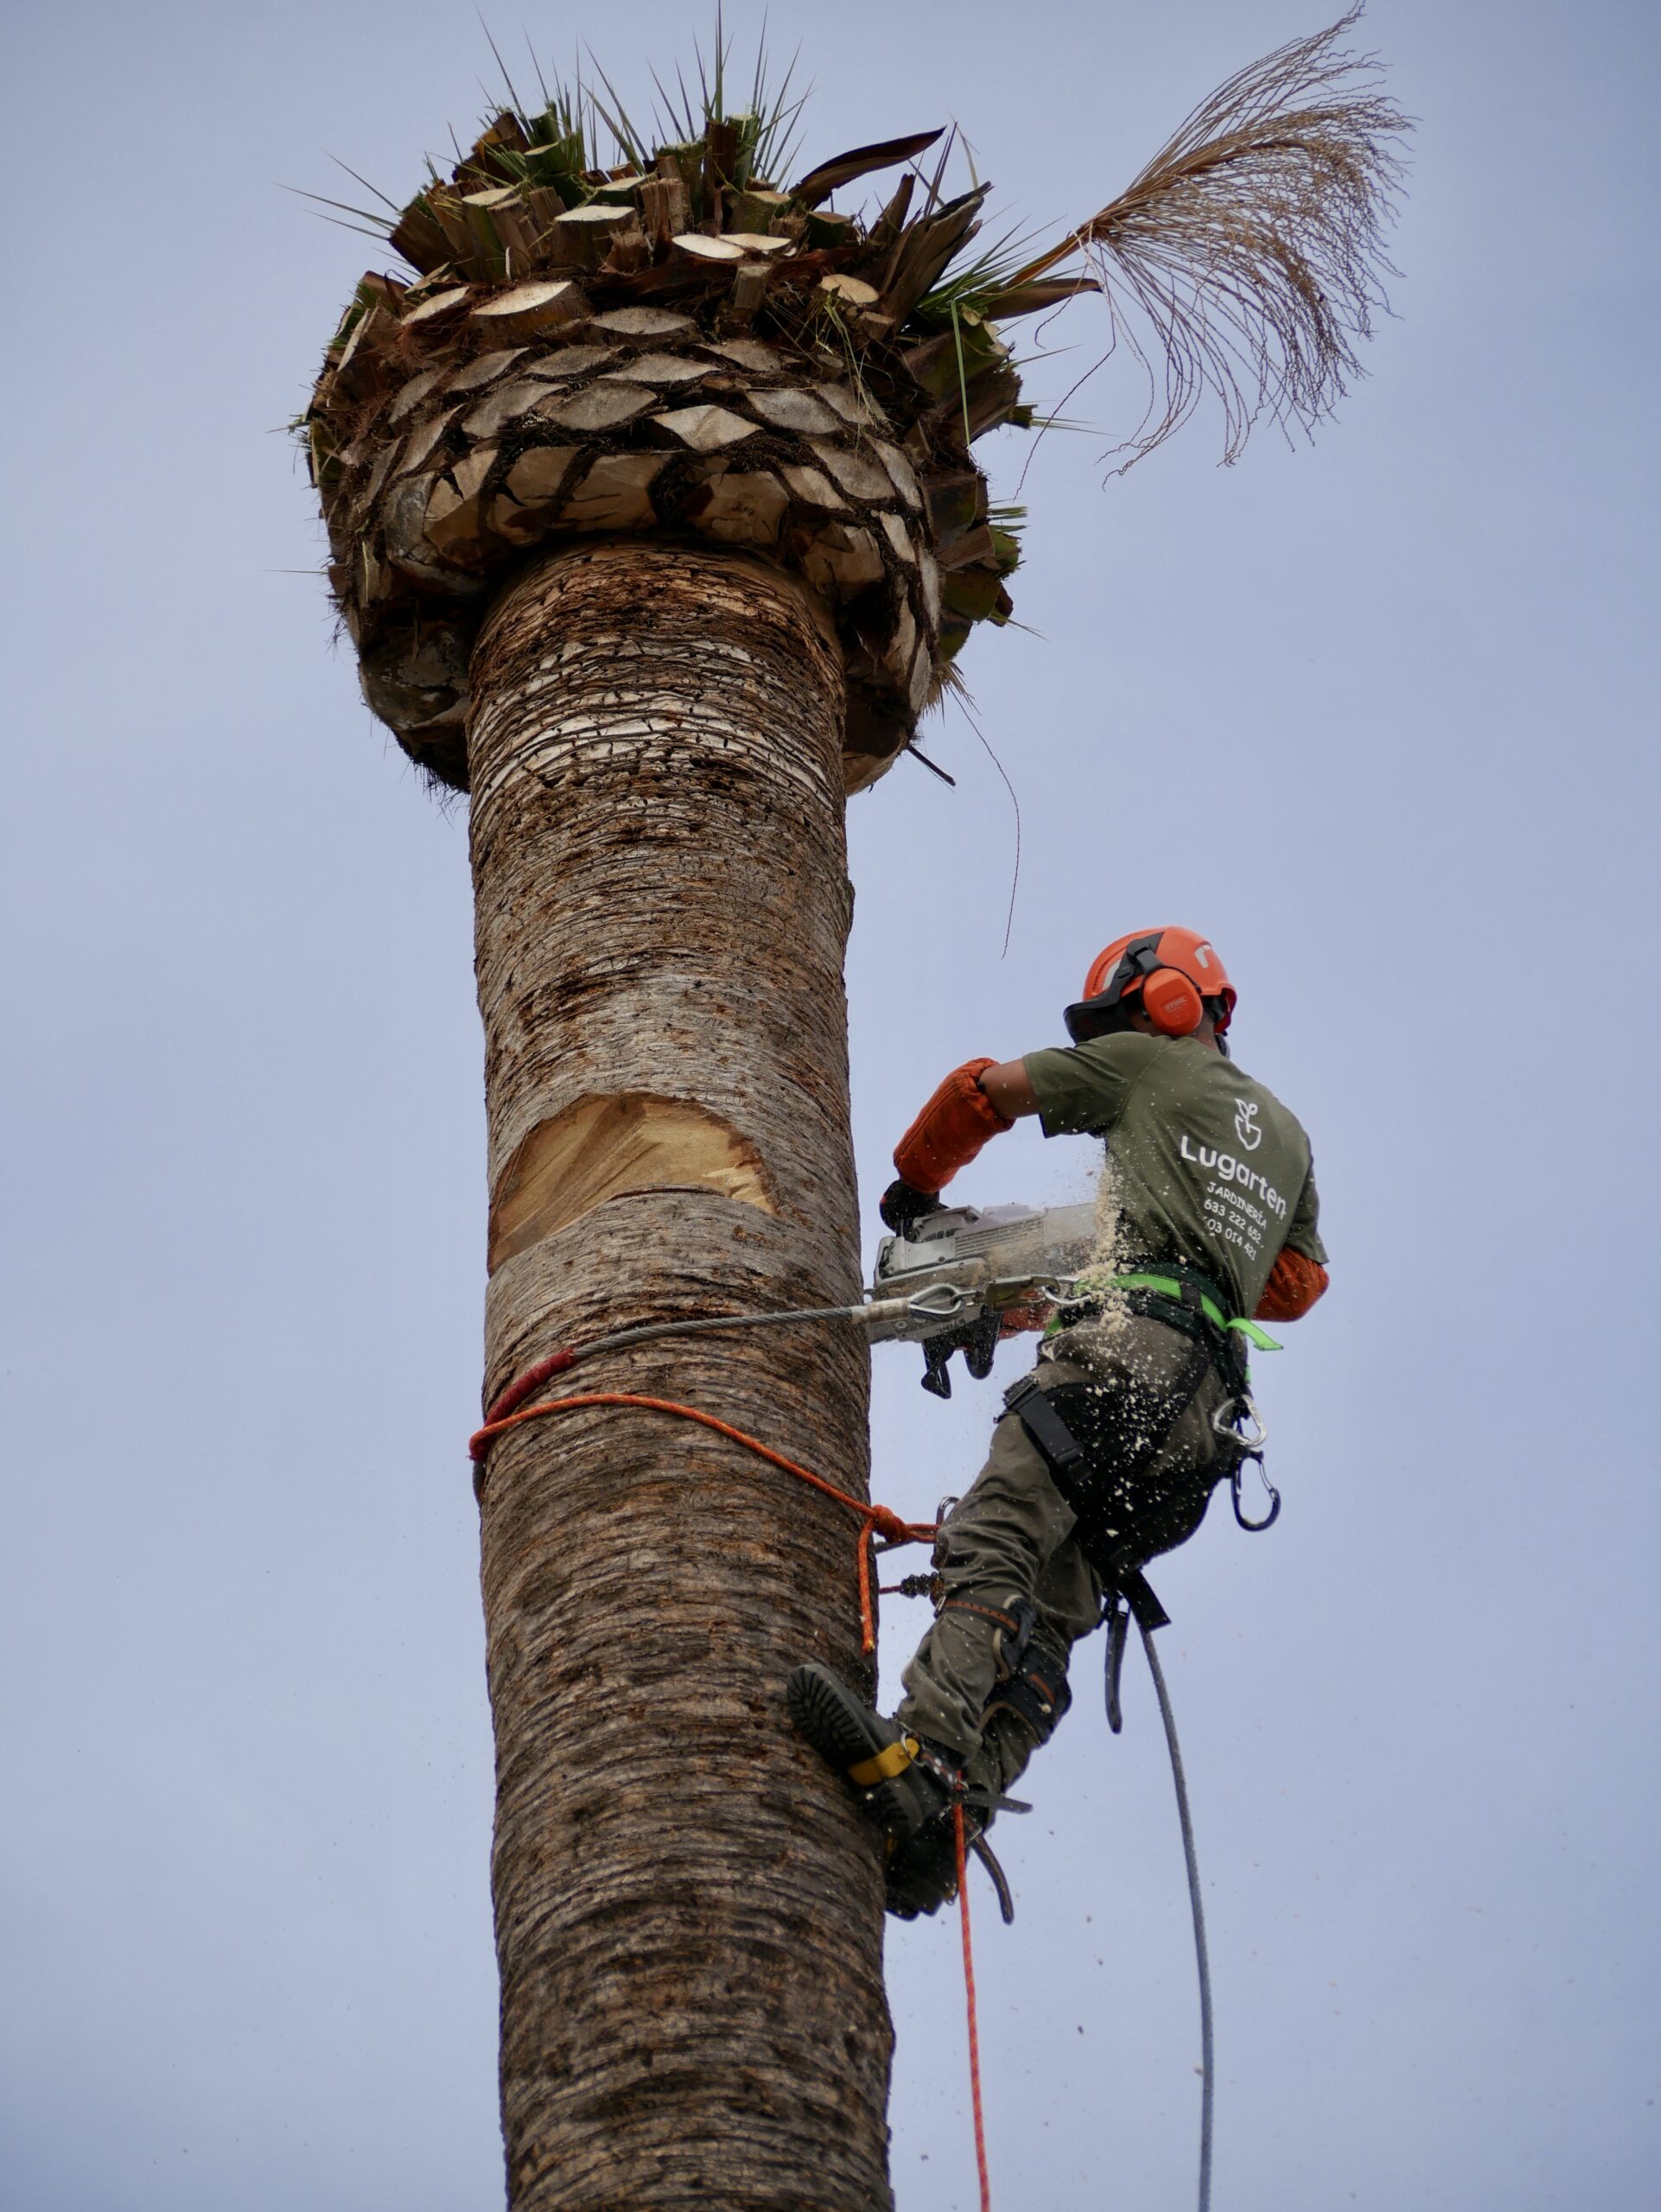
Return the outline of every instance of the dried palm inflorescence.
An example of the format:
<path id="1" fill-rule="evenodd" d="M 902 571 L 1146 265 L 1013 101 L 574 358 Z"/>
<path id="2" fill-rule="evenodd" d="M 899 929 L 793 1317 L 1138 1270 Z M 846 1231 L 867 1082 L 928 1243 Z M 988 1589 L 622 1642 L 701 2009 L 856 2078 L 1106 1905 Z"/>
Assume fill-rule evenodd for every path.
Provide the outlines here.
<path id="1" fill-rule="evenodd" d="M 950 198 L 913 167 L 869 226 L 825 206 L 839 186 L 919 158 L 940 132 L 854 149 L 780 189 L 763 173 L 785 117 L 722 115 L 720 93 L 678 119 L 685 136 L 648 154 L 627 120 L 592 102 L 627 157 L 610 169 L 591 164 L 579 109 L 560 93 L 539 112 L 501 111 L 447 177 L 435 174 L 386 233 L 415 276 L 366 275 L 329 347 L 303 428 L 330 534 L 330 582 L 360 653 L 366 697 L 415 760 L 439 781 L 464 790 L 468 657 L 487 598 L 529 550 L 576 533 L 635 533 L 741 548 L 797 573 L 821 596 L 841 636 L 848 686 L 847 785 L 871 782 L 903 747 L 976 622 L 1008 620 L 1017 540 L 990 510 L 974 443 L 997 425 L 1033 421 L 1002 323 L 1098 289 L 1152 316 L 1167 365 L 1165 413 L 1139 451 L 1184 417 L 1206 385 L 1224 395 L 1231 457 L 1258 409 L 1311 421 L 1332 404 L 1376 296 L 1371 268 L 1400 118 L 1375 97 L 1344 88 L 1348 64 L 1333 46 L 1344 22 L 1243 73 L 1209 101 L 1121 200 L 1024 269 L 1005 251 L 965 263 L 988 188 Z"/>

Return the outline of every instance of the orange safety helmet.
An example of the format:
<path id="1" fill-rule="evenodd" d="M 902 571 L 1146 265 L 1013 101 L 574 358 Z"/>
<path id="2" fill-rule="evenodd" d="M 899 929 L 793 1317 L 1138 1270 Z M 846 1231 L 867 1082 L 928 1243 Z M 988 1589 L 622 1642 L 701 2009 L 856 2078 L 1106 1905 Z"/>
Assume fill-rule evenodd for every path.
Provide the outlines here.
<path id="1" fill-rule="evenodd" d="M 1204 1019 L 1206 1001 L 1220 998 L 1224 1007 L 1214 1026 L 1219 1038 L 1230 1024 L 1237 995 L 1211 941 L 1186 928 L 1168 928 L 1124 936 L 1104 948 L 1090 966 L 1081 1001 L 1066 1008 L 1065 1023 L 1075 1044 L 1123 1026 L 1116 1017 L 1135 994 L 1158 1033 L 1173 1038 L 1193 1034 Z"/>

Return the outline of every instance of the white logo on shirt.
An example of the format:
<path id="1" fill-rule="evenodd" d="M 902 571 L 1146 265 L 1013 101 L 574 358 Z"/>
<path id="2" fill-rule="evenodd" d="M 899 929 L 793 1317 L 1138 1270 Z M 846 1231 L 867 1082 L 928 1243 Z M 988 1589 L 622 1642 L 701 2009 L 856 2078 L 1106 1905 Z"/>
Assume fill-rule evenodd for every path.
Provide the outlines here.
<path id="1" fill-rule="evenodd" d="M 1263 1131 L 1257 1125 L 1256 1117 L 1259 1109 L 1258 1103 L 1238 1096 L 1235 1101 L 1235 1126 L 1238 1140 L 1247 1150 L 1256 1150 L 1261 1143 Z"/>

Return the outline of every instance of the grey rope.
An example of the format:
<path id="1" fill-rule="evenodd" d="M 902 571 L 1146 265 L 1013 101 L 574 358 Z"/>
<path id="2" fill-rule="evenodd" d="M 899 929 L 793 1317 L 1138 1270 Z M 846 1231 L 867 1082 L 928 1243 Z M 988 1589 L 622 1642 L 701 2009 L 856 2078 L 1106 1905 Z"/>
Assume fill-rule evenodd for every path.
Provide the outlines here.
<path id="1" fill-rule="evenodd" d="M 1138 1626 L 1156 1694 L 1168 1747 L 1187 1872 L 1200 1988 L 1202 2051 L 1202 2099 L 1198 2212 L 1209 2212 L 1212 2156 L 1213 2092 L 1213 2024 L 1208 1954 L 1194 1837 L 1185 1776 L 1173 1709 L 1150 1630 L 1138 1620 Z"/>

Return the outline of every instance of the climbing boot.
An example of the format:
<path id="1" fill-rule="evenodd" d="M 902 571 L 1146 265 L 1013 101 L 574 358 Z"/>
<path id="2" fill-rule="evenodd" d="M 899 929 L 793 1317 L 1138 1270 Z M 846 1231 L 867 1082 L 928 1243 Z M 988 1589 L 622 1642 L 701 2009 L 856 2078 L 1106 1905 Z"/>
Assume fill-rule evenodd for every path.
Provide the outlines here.
<path id="1" fill-rule="evenodd" d="M 793 1669 L 786 1682 L 786 1700 L 794 1724 L 826 1760 L 844 1775 L 860 1796 L 862 1808 L 885 1835 L 891 1863 L 926 1830 L 939 1827 L 951 1849 L 950 1823 L 945 1817 L 964 1790 L 963 1776 L 948 1754 L 908 1733 L 865 1705 L 829 1667 L 811 1662 Z"/>
<path id="2" fill-rule="evenodd" d="M 906 1920 L 931 1915 L 956 1897 L 958 1886 L 955 1834 L 951 1817 L 942 1815 L 926 1826 L 907 1843 L 892 1850 L 885 1866 L 886 1910 Z M 972 1816 L 966 1815 L 966 1833 L 971 1836 L 977 1832 Z"/>

